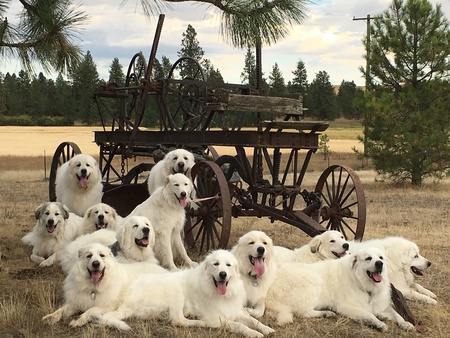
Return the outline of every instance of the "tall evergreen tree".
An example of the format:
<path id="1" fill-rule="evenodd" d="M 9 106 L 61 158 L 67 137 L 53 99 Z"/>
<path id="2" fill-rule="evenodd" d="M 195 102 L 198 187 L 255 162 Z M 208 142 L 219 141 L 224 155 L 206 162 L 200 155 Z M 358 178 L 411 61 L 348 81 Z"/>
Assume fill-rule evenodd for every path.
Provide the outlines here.
<path id="1" fill-rule="evenodd" d="M 272 72 L 269 75 L 269 83 L 270 87 L 269 94 L 271 96 L 281 96 L 286 93 L 286 90 L 285 81 L 281 71 L 277 63 L 276 62 L 272 68 Z"/>
<path id="2" fill-rule="evenodd" d="M 125 84 L 125 75 L 123 71 L 123 68 L 119 61 L 120 60 L 116 57 L 115 57 L 112 62 L 109 69 L 109 77 L 108 82 L 112 82 L 116 83 L 119 87 L 123 87 Z"/>
<path id="3" fill-rule="evenodd" d="M 72 94 L 72 85 L 67 81 L 63 77 L 61 73 L 59 73 L 55 81 L 55 89 L 58 94 L 53 102 L 56 113 L 55 114 L 59 116 L 67 117 L 73 120 L 75 119 L 75 108 L 74 97 Z"/>
<path id="4" fill-rule="evenodd" d="M 450 100 L 450 86 L 448 82 L 450 50 L 450 37 L 449 22 L 444 16 L 441 5 L 433 6 L 428 0 L 394 0 L 388 9 L 371 24 L 372 37 L 370 46 L 369 63 L 371 67 L 372 87 L 367 94 L 367 102 L 371 104 L 370 113 L 366 117 L 368 152 L 378 172 L 397 181 L 408 181 L 417 186 L 421 185 L 424 178 L 431 176 L 439 178 L 450 172 L 450 115 L 448 111 Z"/>
<path id="5" fill-rule="evenodd" d="M 209 59 L 204 59 L 202 63 L 207 81 L 213 82 L 224 83 L 224 81 L 219 69 L 215 68 L 214 67 Z"/>
<path id="6" fill-rule="evenodd" d="M 306 105 L 309 111 L 309 115 L 320 119 L 329 120 L 333 120 L 338 117 L 338 113 L 336 103 L 336 96 L 328 74 L 326 71 L 320 71 L 316 75 L 316 77 L 309 86 L 307 94 Z"/>
<path id="7" fill-rule="evenodd" d="M 294 76 L 292 80 L 291 84 L 288 88 L 289 92 L 292 93 L 299 93 L 303 96 L 305 96 L 308 86 L 307 71 L 304 63 L 301 59 L 297 63 L 297 68 L 292 73 Z"/>
<path id="8" fill-rule="evenodd" d="M 256 59 L 254 54 L 250 48 L 248 48 L 245 57 L 244 64 L 244 68 L 240 75 L 241 81 L 242 83 L 246 83 L 250 85 L 251 88 L 256 88 L 257 81 L 256 80 Z"/>
<path id="9" fill-rule="evenodd" d="M 90 124 L 98 120 L 98 113 L 93 101 L 92 96 L 99 83 L 99 75 L 91 54 L 89 50 L 82 61 L 72 74 L 74 98 L 77 106 L 76 117 L 77 119 L 81 119 L 84 123 Z"/>
<path id="10" fill-rule="evenodd" d="M 189 24 L 187 27 L 186 31 L 182 34 L 183 38 L 181 44 L 182 46 L 181 50 L 177 52 L 177 56 L 180 57 L 187 56 L 192 58 L 200 64 L 202 60 L 204 55 L 204 51 L 200 45 L 199 41 L 197 39 L 197 33 L 193 27 Z M 179 75 L 183 78 L 188 77 L 195 78 L 195 75 L 198 70 L 194 63 L 187 63 L 185 68 L 183 68 Z"/>
<path id="11" fill-rule="evenodd" d="M 6 115 L 7 111 L 6 106 L 6 91 L 4 83 L 4 77 L 2 73 L 0 71 L 0 115 Z"/>
<path id="12" fill-rule="evenodd" d="M 359 117 L 358 112 L 353 106 L 353 100 L 355 99 L 356 91 L 356 85 L 353 80 L 352 82 L 342 80 L 341 84 L 340 84 L 338 93 L 336 99 L 337 105 L 341 116 L 342 116 L 348 119 L 354 119 Z"/>

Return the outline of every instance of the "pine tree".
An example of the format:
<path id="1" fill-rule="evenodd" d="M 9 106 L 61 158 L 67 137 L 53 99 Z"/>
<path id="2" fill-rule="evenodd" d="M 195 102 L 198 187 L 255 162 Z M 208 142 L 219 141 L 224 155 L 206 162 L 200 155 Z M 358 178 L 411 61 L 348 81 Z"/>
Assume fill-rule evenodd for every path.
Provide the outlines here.
<path id="1" fill-rule="evenodd" d="M 354 119 L 359 117 L 356 109 L 352 105 L 355 98 L 356 92 L 356 85 L 353 80 L 352 82 L 342 80 L 341 84 L 340 84 L 338 93 L 336 99 L 337 105 L 341 116 L 342 116 L 348 119 Z"/>
<path id="2" fill-rule="evenodd" d="M 275 63 L 269 76 L 269 86 L 270 84 L 269 95 L 272 96 L 281 96 L 286 93 L 286 90 L 285 81 L 277 63 Z"/>
<path id="3" fill-rule="evenodd" d="M 244 68 L 240 76 L 242 84 L 243 83 L 249 84 L 251 88 L 256 88 L 257 83 L 256 78 L 256 59 L 254 53 L 248 47 L 245 57 L 244 64 Z"/>
<path id="4" fill-rule="evenodd" d="M 197 34 L 194 28 L 189 24 L 187 27 L 186 32 L 182 33 L 183 38 L 181 43 L 182 47 L 180 51 L 177 52 L 177 56 L 181 57 L 185 56 L 190 57 L 197 61 L 200 65 L 202 59 L 204 55 L 204 52 L 197 38 Z M 196 78 L 195 74 L 197 73 L 198 67 L 193 63 L 186 63 L 186 67 L 183 68 L 180 72 L 181 79 L 188 77 L 192 78 Z"/>
<path id="5" fill-rule="evenodd" d="M 297 68 L 292 73 L 294 76 L 291 83 L 288 87 L 289 92 L 292 93 L 299 93 L 303 96 L 305 96 L 308 87 L 307 72 L 304 62 L 300 59 L 297 64 Z"/>
<path id="6" fill-rule="evenodd" d="M 306 98 L 306 105 L 308 109 L 308 115 L 321 119 L 328 120 L 333 120 L 337 118 L 338 114 L 336 104 L 336 96 L 332 85 L 330 81 L 328 73 L 325 71 L 320 71 L 316 75 L 316 77 L 309 86 Z"/>
<path id="7" fill-rule="evenodd" d="M 84 123 L 90 124 L 98 120 L 98 113 L 93 101 L 92 96 L 99 83 L 99 75 L 97 69 L 89 50 L 82 61 L 72 74 L 74 98 L 77 106 L 76 118 L 81 119 Z"/>
<path id="8" fill-rule="evenodd" d="M 109 73 L 109 77 L 108 82 L 112 82 L 117 84 L 119 87 L 123 87 L 125 84 L 125 75 L 123 71 L 123 68 L 119 61 L 120 60 L 116 57 L 115 57 L 112 62 L 110 66 Z"/>
<path id="9" fill-rule="evenodd" d="M 372 88 L 366 93 L 367 99 L 366 104 L 370 104 L 370 114 L 366 114 L 368 152 L 378 172 L 398 182 L 410 181 L 414 186 L 420 186 L 426 177 L 440 178 L 449 173 L 450 165 L 450 116 L 448 109 L 450 98 L 450 86 L 448 82 L 450 50 L 450 36 L 449 23 L 442 11 L 441 5 L 433 6 L 428 0 L 394 0 L 388 9 L 374 21 L 371 28 L 372 38 L 370 46 L 369 61 L 371 68 Z"/>

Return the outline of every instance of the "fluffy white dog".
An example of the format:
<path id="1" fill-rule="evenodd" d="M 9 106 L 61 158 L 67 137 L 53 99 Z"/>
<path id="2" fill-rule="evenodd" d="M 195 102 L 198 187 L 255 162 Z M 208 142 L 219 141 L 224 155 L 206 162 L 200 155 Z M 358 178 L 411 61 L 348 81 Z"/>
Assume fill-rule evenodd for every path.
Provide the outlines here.
<path id="1" fill-rule="evenodd" d="M 240 237 L 236 245 L 232 248 L 231 252 L 236 256 L 247 296 L 247 301 L 246 303 L 248 312 L 253 316 L 257 318 L 261 317 L 264 313 L 265 309 L 265 299 L 269 288 L 275 279 L 277 267 L 273 257 L 273 243 L 271 238 L 261 231 L 253 230 Z"/>
<path id="2" fill-rule="evenodd" d="M 366 248 L 352 255 L 348 255 L 340 259 L 322 261 L 310 264 L 298 263 L 285 263 L 279 267 L 276 280 L 268 291 L 266 306 L 268 315 L 274 315 L 280 325 L 292 322 L 294 314 L 304 317 L 324 317 L 333 316 L 335 311 L 356 321 L 370 325 L 382 331 L 387 331 L 388 327 L 381 319 L 388 319 L 396 322 L 402 329 L 409 330 L 415 328 L 412 324 L 404 320 L 391 306 L 391 289 L 383 252 L 376 248 Z"/>
<path id="3" fill-rule="evenodd" d="M 141 274 L 148 273 L 163 273 L 167 270 L 161 270 L 157 265 L 141 263 L 123 264 L 116 262 L 109 248 L 99 243 L 94 243 L 84 247 L 79 250 L 79 259 L 70 271 L 64 281 L 64 305 L 59 308 L 54 312 L 43 317 L 44 321 L 49 324 L 55 324 L 63 318 L 67 318 L 79 312 L 83 312 L 80 317 L 71 321 L 69 325 L 75 327 L 84 325 L 94 317 L 108 311 L 112 311 L 118 307 L 122 300 L 123 292 L 124 287 L 128 285 L 131 280 Z"/>
<path id="4" fill-rule="evenodd" d="M 373 239 L 360 242 L 350 241 L 350 253 L 368 246 L 377 247 L 384 251 L 388 265 L 389 278 L 392 283 L 403 295 L 407 299 L 429 304 L 437 304 L 436 300 L 437 296 L 432 292 L 414 281 L 415 276 L 425 276 L 425 270 L 431 266 L 431 262 L 420 254 L 418 246 L 413 242 L 402 237 L 389 237 L 382 239 Z"/>
<path id="5" fill-rule="evenodd" d="M 131 328 L 122 320 L 131 317 L 145 318 L 154 317 L 160 317 L 167 312 L 172 324 L 181 326 L 224 327 L 228 330 L 249 337 L 261 337 L 275 331 L 249 315 L 243 306 L 245 299 L 245 293 L 242 281 L 240 277 L 236 259 L 228 250 L 216 250 L 209 254 L 201 264 L 195 268 L 156 276 L 150 274 L 139 276 L 129 286 L 124 297 L 124 301 L 116 311 L 107 313 L 100 317 L 99 322 L 104 325 L 112 326 L 125 331 Z M 186 318 L 186 313 L 196 318 L 195 320 Z"/>
<path id="6" fill-rule="evenodd" d="M 32 253 L 30 258 L 33 262 L 38 263 L 40 267 L 47 267 L 53 265 L 55 261 L 59 258 L 60 253 L 64 246 L 75 238 L 79 227 L 83 219 L 75 214 L 69 212 L 68 208 L 60 202 L 46 202 L 41 204 L 36 208 L 35 213 L 36 223 L 32 230 L 22 238 L 23 243 L 32 247 Z"/>
<path id="7" fill-rule="evenodd" d="M 83 217 L 87 209 L 93 205 L 101 202 L 103 193 L 102 176 L 96 160 L 92 156 L 85 154 L 78 154 L 60 166 L 56 173 L 55 187 L 57 200 L 67 206 L 71 212 Z"/>
<path id="8" fill-rule="evenodd" d="M 181 173 L 191 178 L 190 173 L 190 169 L 194 166 L 195 162 L 194 155 L 190 152 L 184 149 L 177 149 L 167 153 L 164 158 L 155 164 L 151 170 L 148 179 L 148 185 L 149 195 L 153 194 L 158 187 L 162 186 L 166 177 L 171 174 Z"/>
<path id="9" fill-rule="evenodd" d="M 101 229 L 92 233 L 81 236 L 70 243 L 66 245 L 60 256 L 60 262 L 62 269 L 65 273 L 69 272 L 73 265 L 77 262 L 79 250 L 89 244 L 98 243 L 109 246 L 117 261 L 123 263 L 144 262 L 155 265 L 160 264 L 154 255 L 153 249 L 155 242 L 155 236 L 153 228 L 147 218 L 143 216 L 133 216 L 126 219 L 122 227 L 116 231 L 105 229 Z"/>
<path id="10" fill-rule="evenodd" d="M 154 229 L 155 233 L 156 241 L 154 249 L 155 255 L 163 267 L 172 270 L 179 270 L 174 262 L 174 257 L 180 258 L 184 263 L 190 267 L 198 265 L 191 260 L 187 254 L 181 235 L 185 221 L 185 208 L 191 199 L 190 196 L 193 186 L 192 181 L 184 175 L 177 173 L 166 177 L 163 185 L 154 191 L 147 200 L 140 204 L 131 212 L 130 216 L 134 216 L 138 215 L 147 217 L 150 221 Z"/>
<path id="11" fill-rule="evenodd" d="M 287 262 L 311 263 L 327 259 L 333 259 L 340 258 L 346 255 L 349 248 L 349 245 L 342 234 L 339 231 L 331 230 L 323 233 L 312 238 L 309 243 L 293 250 L 279 246 L 274 246 L 273 250 L 274 252 L 274 257 L 278 265 Z"/>
<path id="12" fill-rule="evenodd" d="M 83 218 L 83 225 L 80 231 L 80 235 L 88 234 L 101 229 L 117 230 L 120 216 L 117 213 L 115 209 L 107 204 L 103 203 L 98 203 L 88 208 Z"/>

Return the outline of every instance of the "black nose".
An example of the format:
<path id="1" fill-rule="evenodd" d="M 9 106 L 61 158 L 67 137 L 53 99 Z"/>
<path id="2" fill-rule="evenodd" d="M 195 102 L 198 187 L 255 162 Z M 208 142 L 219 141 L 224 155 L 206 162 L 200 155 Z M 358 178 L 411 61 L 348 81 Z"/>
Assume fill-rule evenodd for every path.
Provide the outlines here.
<path id="1" fill-rule="evenodd" d="M 104 218 L 104 215 L 100 214 L 102 215 L 98 215 L 98 219 L 101 220 L 105 219 Z"/>
<path id="2" fill-rule="evenodd" d="M 148 235 L 149 233 L 149 228 L 146 227 L 142 229 L 142 231 L 144 235 Z"/>
<path id="3" fill-rule="evenodd" d="M 219 277 L 223 280 L 225 280 L 227 276 L 227 273 L 223 271 L 222 270 L 219 274 Z"/>
<path id="4" fill-rule="evenodd" d="M 183 168 L 184 166 L 184 162 L 179 162 L 178 165 L 179 168 Z"/>
<path id="5" fill-rule="evenodd" d="M 100 266 L 100 262 L 99 261 L 96 261 L 92 262 L 92 267 L 96 269 L 98 269 Z"/>
<path id="6" fill-rule="evenodd" d="M 263 253 L 264 255 L 265 249 L 265 248 L 261 246 L 257 248 L 257 252 L 262 255 Z"/>
<path id="7" fill-rule="evenodd" d="M 349 244 L 348 243 L 344 243 L 342 246 L 344 250 L 348 250 L 349 248 Z"/>
<path id="8" fill-rule="evenodd" d="M 380 270 L 383 268 L 383 262 L 381 261 L 376 261 L 375 263 L 375 267 Z"/>
<path id="9" fill-rule="evenodd" d="M 428 268 L 429 267 L 430 267 L 432 263 L 429 261 L 427 263 Z"/>
<path id="10" fill-rule="evenodd" d="M 48 219 L 47 222 L 48 225 L 53 225 L 54 224 L 54 220 L 52 219 Z"/>
<path id="11" fill-rule="evenodd" d="M 82 169 L 81 172 L 82 175 L 86 175 L 87 171 L 86 169 Z"/>
<path id="12" fill-rule="evenodd" d="M 181 192 L 181 195 L 180 193 L 181 197 L 185 198 L 186 196 L 186 192 Z"/>

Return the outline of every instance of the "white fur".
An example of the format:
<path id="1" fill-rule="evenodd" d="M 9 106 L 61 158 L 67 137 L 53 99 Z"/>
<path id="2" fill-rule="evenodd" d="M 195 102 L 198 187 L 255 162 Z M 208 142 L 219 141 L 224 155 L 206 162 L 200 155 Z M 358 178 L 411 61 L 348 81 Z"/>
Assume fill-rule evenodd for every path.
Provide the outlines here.
<path id="1" fill-rule="evenodd" d="M 166 177 L 171 174 L 182 173 L 191 178 L 190 173 L 190 169 L 194 166 L 195 162 L 194 155 L 190 152 L 184 149 L 176 149 L 166 154 L 164 158 L 155 164 L 151 170 L 148 179 L 148 185 L 149 195 L 153 194 L 158 187 L 162 186 Z"/>
<path id="2" fill-rule="evenodd" d="M 81 326 L 89 322 L 92 318 L 105 312 L 112 311 L 118 307 L 122 300 L 124 288 L 128 285 L 131 280 L 141 274 L 148 273 L 161 273 L 165 272 L 158 269 L 153 269 L 153 264 L 134 263 L 132 264 L 123 264 L 116 262 L 109 248 L 99 243 L 94 243 L 84 247 L 79 250 L 79 258 L 75 265 L 71 269 L 64 282 L 64 304 L 54 312 L 43 317 L 44 321 L 49 324 L 55 324 L 63 318 L 67 318 L 79 312 L 83 312 L 78 318 L 71 321 L 69 325 L 73 327 Z"/>
<path id="3" fill-rule="evenodd" d="M 168 318 L 173 325 L 188 326 L 197 326 L 218 328 L 223 326 L 228 330 L 249 337 L 261 337 L 274 331 L 249 315 L 243 307 L 245 300 L 245 292 L 239 274 L 236 258 L 229 252 L 225 250 L 216 250 L 209 254 L 201 264 L 194 268 L 157 276 L 147 275 L 138 276 L 130 285 L 124 297 L 124 301 L 116 311 L 104 314 L 99 320 L 101 324 L 115 327 L 124 330 L 131 328 L 122 320 L 131 317 L 145 318 L 154 317 L 160 317 L 168 312 Z M 186 319 L 187 314 L 198 319 Z"/>
<path id="4" fill-rule="evenodd" d="M 119 216 L 114 208 L 104 203 L 98 203 L 87 209 L 83 218 L 83 224 L 80 230 L 80 235 L 88 234 L 101 229 L 106 229 L 115 231 L 118 227 Z"/>
<path id="5" fill-rule="evenodd" d="M 191 201 L 190 195 L 193 188 L 192 180 L 180 173 L 167 176 L 162 186 L 155 190 L 153 194 L 146 200 L 135 208 L 128 217 L 138 215 L 147 217 L 150 221 L 155 231 L 156 242 L 154 249 L 155 255 L 163 267 L 172 270 L 178 269 L 174 262 L 175 257 L 180 258 L 184 263 L 190 267 L 198 265 L 188 257 L 181 235 L 185 221 L 185 205 Z"/>
<path id="6" fill-rule="evenodd" d="M 95 204 L 100 203 L 102 198 L 103 192 L 102 178 L 100 170 L 96 161 L 92 156 L 85 154 L 78 154 L 60 166 L 57 171 L 55 183 L 57 201 L 61 202 L 67 206 L 71 212 L 83 217 L 87 209 Z M 80 183 L 85 181 L 85 185 Z"/>
<path id="7" fill-rule="evenodd" d="M 69 212 L 68 208 L 59 202 L 46 202 L 39 205 L 35 211 L 36 223 L 32 230 L 22 238 L 23 243 L 33 247 L 30 258 L 33 262 L 38 263 L 40 267 L 47 267 L 53 265 L 58 258 L 64 246 L 76 237 L 76 233 L 80 223 L 82 222 L 82 218 L 74 214 Z"/>
<path id="8" fill-rule="evenodd" d="M 287 262 L 311 263 L 327 259 L 334 259 L 346 256 L 349 245 L 342 234 L 339 231 L 331 230 L 323 233 L 312 238 L 309 243 L 293 250 L 279 246 L 274 246 L 273 250 L 274 252 L 274 257 L 278 265 Z"/>
<path id="9" fill-rule="evenodd" d="M 407 299 L 429 304 L 437 304 L 436 300 L 437 296 L 432 292 L 414 281 L 415 276 L 423 276 L 426 269 L 430 267 L 431 262 L 420 254 L 418 246 L 413 242 L 402 237 L 388 237 L 383 239 L 375 239 L 359 242 L 350 242 L 350 247 L 349 251 L 353 252 L 367 246 L 377 247 L 384 251 L 388 264 L 389 269 L 388 271 L 390 280 L 397 289 L 402 292 L 403 296 Z"/>
<path id="10" fill-rule="evenodd" d="M 240 237 L 237 243 L 231 251 L 237 258 L 247 297 L 246 303 L 248 312 L 253 316 L 257 318 L 261 317 L 264 313 L 265 309 L 265 299 L 269 288 L 275 279 L 277 266 L 273 258 L 273 243 L 271 238 L 261 231 L 253 230 Z"/>
<path id="11" fill-rule="evenodd" d="M 358 322 L 368 324 L 382 331 L 387 331 L 388 326 L 379 319 L 387 319 L 395 321 L 402 329 L 409 330 L 415 328 L 412 324 L 404 320 L 390 305 L 391 297 L 391 288 L 383 252 L 376 248 L 366 248 L 352 255 L 348 255 L 340 259 L 322 261 L 310 264 L 298 263 L 285 263 L 279 267 L 276 280 L 272 285 L 268 292 L 266 305 L 267 313 L 276 317 L 279 325 L 292 322 L 294 314 L 304 317 L 326 317 L 334 315 L 334 311 L 350 318 Z M 373 273 L 374 280 L 368 275 Z"/>

